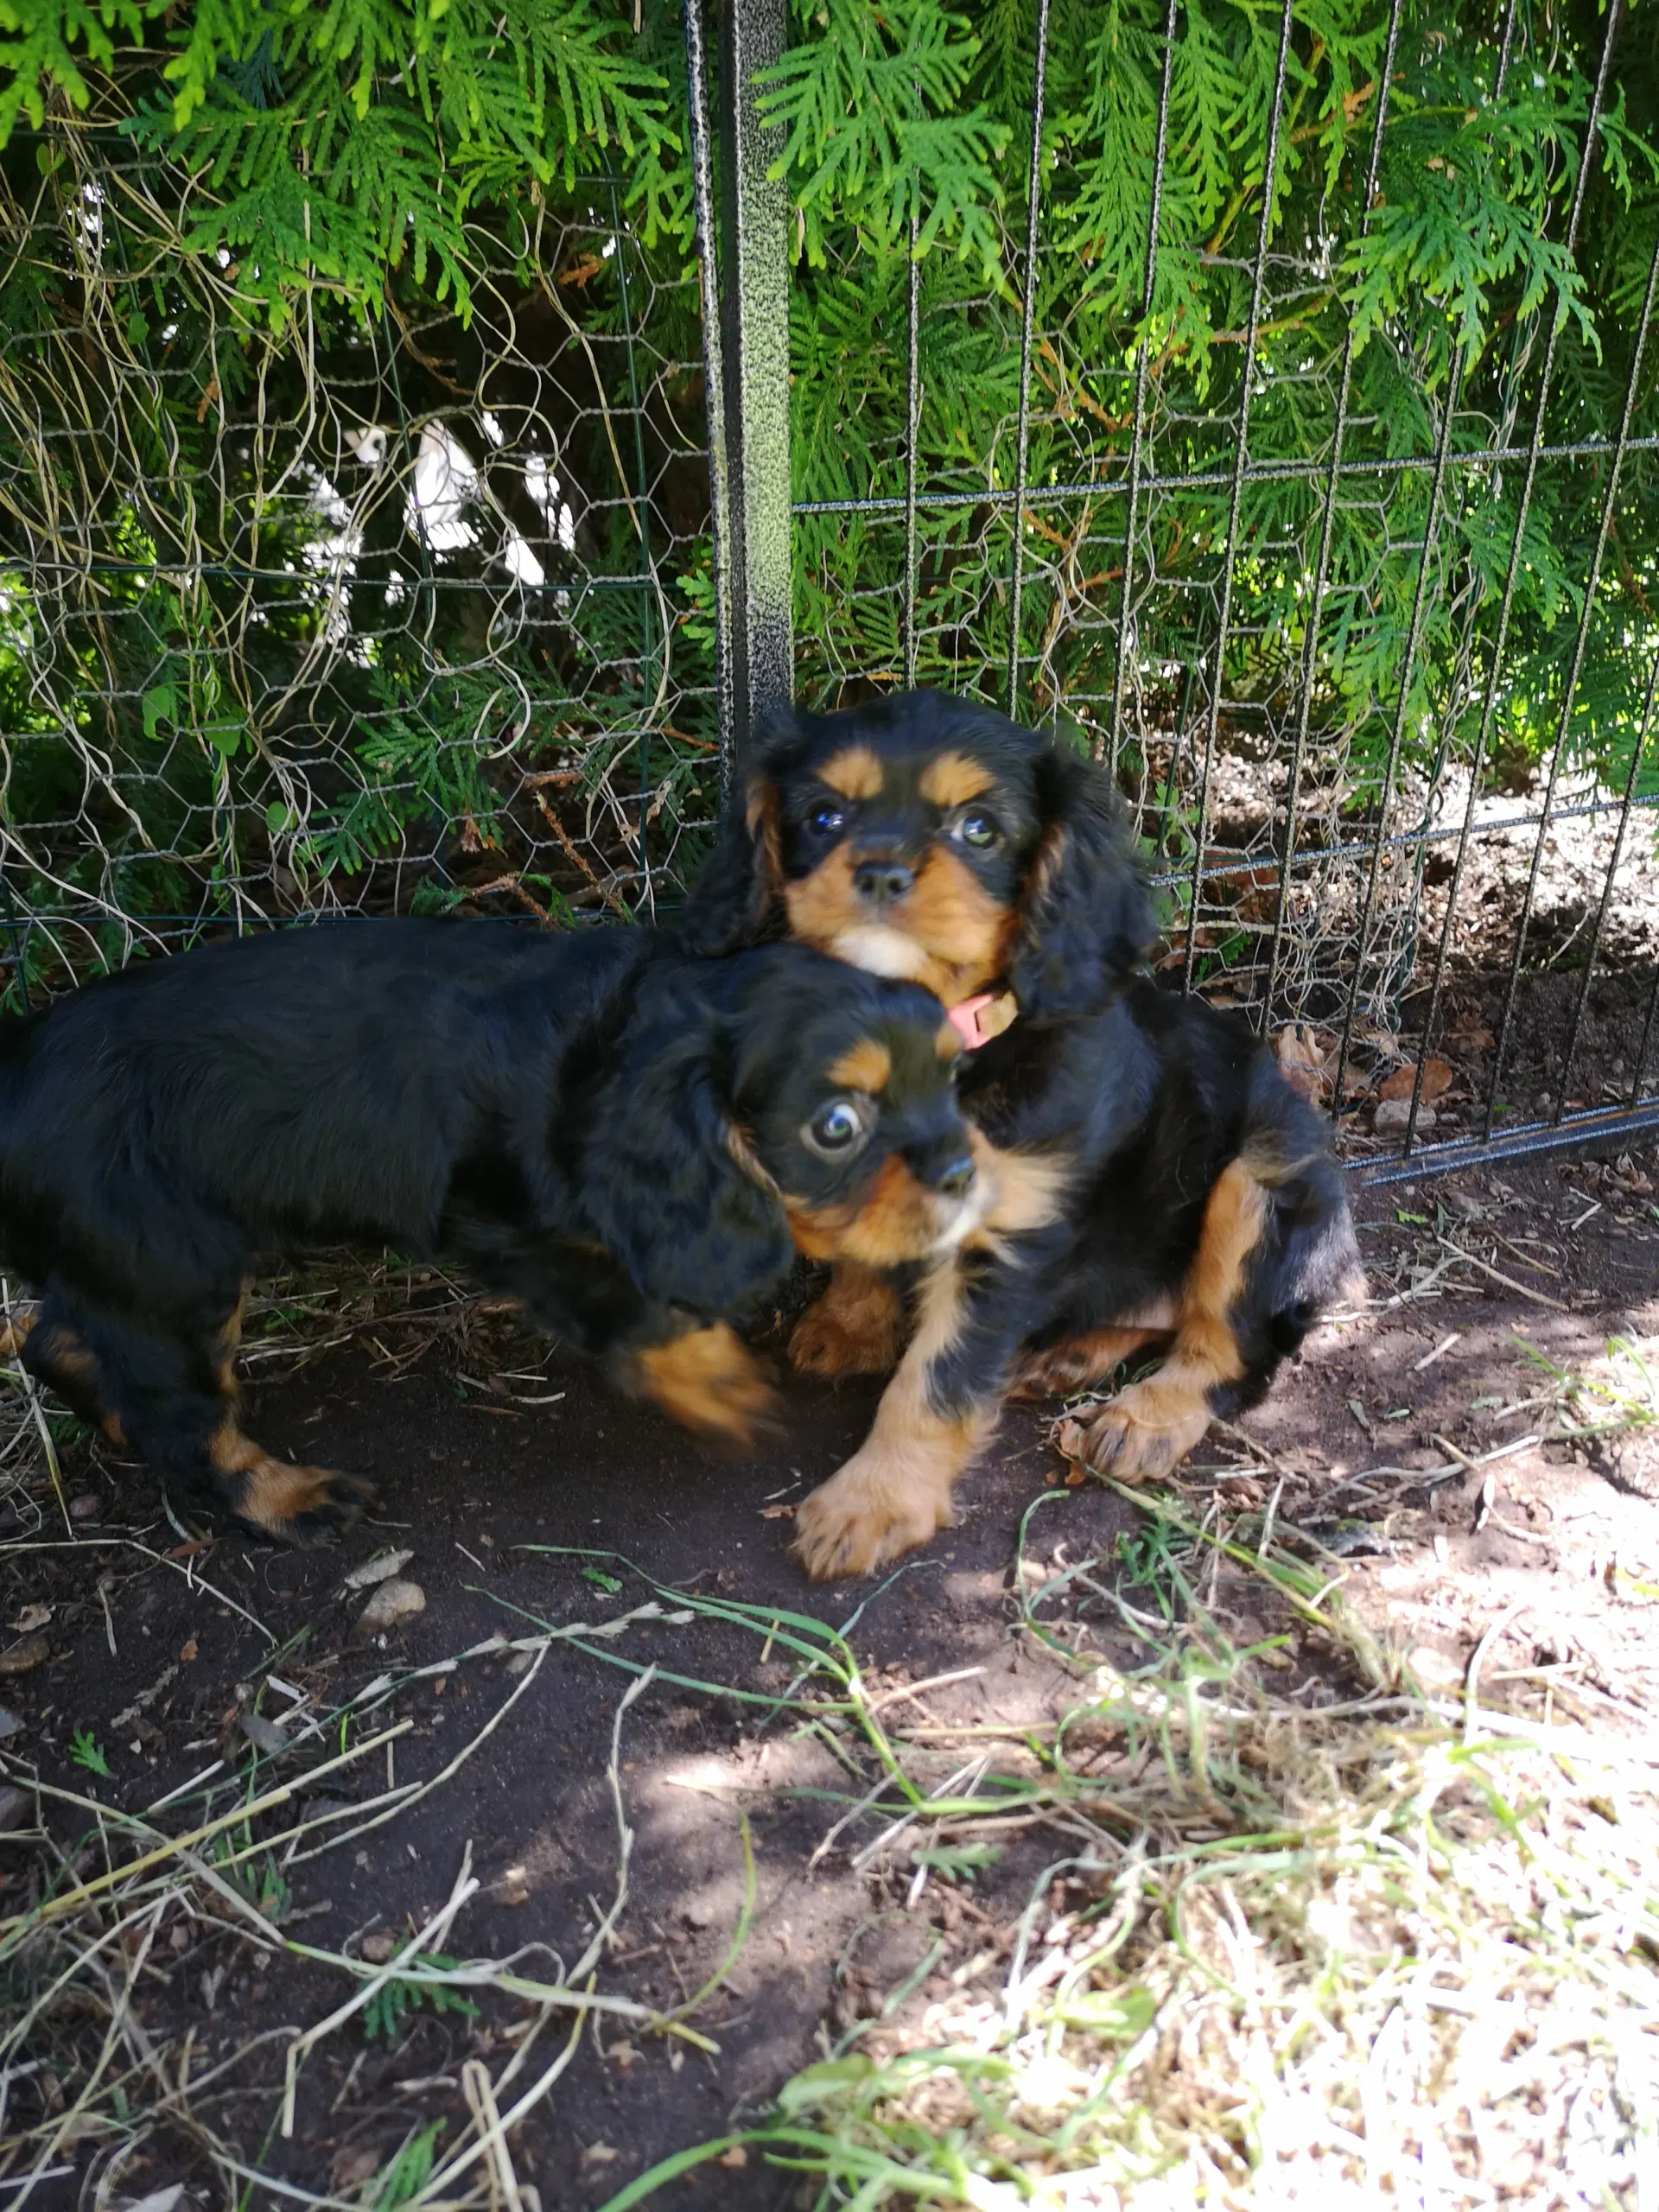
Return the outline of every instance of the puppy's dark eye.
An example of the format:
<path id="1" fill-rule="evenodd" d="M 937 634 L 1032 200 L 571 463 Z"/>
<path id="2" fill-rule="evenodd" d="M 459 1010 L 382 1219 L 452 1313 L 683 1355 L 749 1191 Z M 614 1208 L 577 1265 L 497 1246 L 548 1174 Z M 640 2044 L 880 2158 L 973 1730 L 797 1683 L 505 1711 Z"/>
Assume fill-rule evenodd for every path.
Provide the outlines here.
<path id="1" fill-rule="evenodd" d="M 989 850 L 1000 842 L 1001 834 L 999 825 L 992 817 L 982 811 L 974 811 L 963 817 L 958 826 L 958 833 L 964 843 L 977 850 Z"/>
<path id="2" fill-rule="evenodd" d="M 838 1097 L 819 1109 L 801 1133 L 807 1146 L 824 1157 L 845 1158 L 862 1146 L 868 1135 L 867 1120 L 850 1100 Z"/>
<path id="3" fill-rule="evenodd" d="M 810 817 L 810 827 L 817 834 L 823 836 L 833 835 L 843 827 L 846 817 L 842 810 L 830 805 L 824 805 L 815 809 Z"/>

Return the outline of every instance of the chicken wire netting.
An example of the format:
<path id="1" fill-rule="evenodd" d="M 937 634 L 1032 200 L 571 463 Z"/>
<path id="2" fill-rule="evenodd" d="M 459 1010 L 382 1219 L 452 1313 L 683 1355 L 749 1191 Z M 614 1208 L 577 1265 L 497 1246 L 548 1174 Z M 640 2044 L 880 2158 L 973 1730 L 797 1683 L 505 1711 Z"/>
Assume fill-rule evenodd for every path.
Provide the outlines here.
<path id="1" fill-rule="evenodd" d="M 1299 1036 L 1309 1087 L 1368 1132 L 1375 1089 L 1404 1067 L 1433 1069 L 1443 1135 L 1571 1129 L 1574 1116 L 1647 1109 L 1659 1089 L 1654 512 L 1659 512 L 1659 201 L 1642 154 L 1655 45 L 1627 10 L 1568 21 L 1507 0 L 1445 20 L 1402 0 L 1347 12 L 1354 69 L 1341 99 L 1304 0 L 1249 15 L 1225 132 L 1204 107 L 1222 17 L 1161 0 L 1095 18 L 1039 0 L 1007 12 L 1011 156 L 990 256 L 874 254 L 856 223 L 791 221 L 788 537 L 766 535 L 765 559 L 791 558 L 796 692 L 816 705 L 931 682 L 1064 726 L 1112 767 L 1167 906 L 1162 974 Z M 721 694 L 721 543 L 757 585 L 751 427 L 776 400 L 780 348 L 732 351 L 712 495 L 700 273 L 679 241 L 644 242 L 622 179 L 603 175 L 469 231 L 468 314 L 403 267 L 369 311 L 319 282 L 273 325 L 229 253 L 200 249 L 200 184 L 123 131 L 60 115 L 14 137 L 0 178 L 0 948 L 12 1007 L 143 951 L 307 915 L 388 911 L 648 918 L 681 897 L 715 811 L 734 700 Z M 688 72 L 710 167 L 694 188 L 716 298 L 745 297 L 743 194 L 809 185 L 734 162 L 699 66 Z M 1432 169 L 1450 215 L 1432 283 L 1385 283 L 1389 226 Z M 709 22 L 715 79 L 751 17 L 780 46 L 779 0 L 728 0 Z M 1090 99 L 1077 24 L 1115 58 Z M 1111 219 L 1120 250 L 1078 247 Z M 716 245 L 713 194 L 735 194 Z"/>
<path id="2" fill-rule="evenodd" d="M 511 238 L 477 230 L 468 320 L 395 289 L 377 316 L 351 313 L 319 289 L 276 332 L 238 315 L 234 264 L 186 251 L 191 187 L 178 169 L 137 157 L 125 141 L 54 131 L 28 196 L 3 201 L 4 294 L 32 296 L 0 358 L 0 737 L 7 1004 L 206 930 L 261 925 L 306 912 L 476 910 L 565 921 L 587 912 L 646 917 L 679 883 L 683 831 L 717 804 L 707 564 L 708 483 L 695 279 L 652 263 L 600 179 L 583 216 Z"/>

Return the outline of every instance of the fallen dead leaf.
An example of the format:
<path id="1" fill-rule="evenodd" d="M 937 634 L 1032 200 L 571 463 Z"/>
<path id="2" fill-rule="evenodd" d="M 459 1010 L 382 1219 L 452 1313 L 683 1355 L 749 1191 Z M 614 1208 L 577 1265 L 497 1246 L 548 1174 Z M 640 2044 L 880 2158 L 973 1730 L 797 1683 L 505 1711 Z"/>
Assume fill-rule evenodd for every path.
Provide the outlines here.
<path id="1" fill-rule="evenodd" d="M 359 1945 L 360 1955 L 370 1963 L 378 1965 L 386 1963 L 399 1949 L 402 1940 L 396 1932 L 390 1930 L 373 1931 L 363 1938 Z"/>
<path id="2" fill-rule="evenodd" d="M 178 1656 L 179 1659 L 181 1662 L 188 1662 L 194 1660 L 198 1655 L 198 1643 L 195 1637 L 192 1636 L 181 1646 Z"/>
<path id="3" fill-rule="evenodd" d="M 1477 1021 L 1466 1027 L 1460 1027 L 1449 1033 L 1449 1040 L 1460 1050 L 1468 1052 L 1491 1052 L 1495 1044 L 1495 1038 L 1491 1029 Z"/>
<path id="4" fill-rule="evenodd" d="M 0 1675 L 17 1675 L 32 1671 L 45 1662 L 50 1656 L 50 1646 L 46 1635 L 37 1633 L 27 1636 L 0 1655 Z"/>
<path id="5" fill-rule="evenodd" d="M 774 1520 L 794 1517 L 797 1510 L 794 1505 L 784 1503 L 761 1507 L 759 1516 L 769 1520 Z"/>
<path id="6" fill-rule="evenodd" d="M 1432 1058 L 1423 1064 L 1421 1096 L 1424 1103 L 1432 1103 L 1450 1087 L 1454 1078 L 1454 1071 L 1443 1058 Z M 1416 1080 L 1417 1063 L 1408 1062 L 1391 1073 L 1378 1087 L 1377 1096 L 1385 1101 L 1410 1100 Z"/>
<path id="7" fill-rule="evenodd" d="M 745 2168 L 749 2161 L 746 2147 L 741 2144 L 734 2144 L 724 2152 L 715 2163 L 724 2168 L 737 2169 Z"/>
<path id="8" fill-rule="evenodd" d="M 1314 1105 L 1323 1103 L 1329 1087 L 1326 1071 L 1332 1046 L 1313 1026 L 1298 1022 L 1278 1032 L 1274 1039 L 1274 1051 L 1279 1067 L 1292 1088 Z"/>
<path id="9" fill-rule="evenodd" d="M 380 2172 L 383 2162 L 380 2152 L 367 2145 L 342 2147 L 335 2155 L 329 2170 L 334 2185 L 338 2191 L 357 2187 L 372 2179 Z"/>
<path id="10" fill-rule="evenodd" d="M 412 1549 L 401 1549 L 385 1552 L 350 1569 L 342 1576 L 342 1586 L 348 1590 L 362 1589 L 383 1583 L 400 1572 L 414 1556 Z"/>
<path id="11" fill-rule="evenodd" d="M 14 1630 L 24 1634 L 45 1628 L 53 1618 L 54 1609 L 49 1604 L 30 1603 L 24 1605 L 10 1624 Z"/>

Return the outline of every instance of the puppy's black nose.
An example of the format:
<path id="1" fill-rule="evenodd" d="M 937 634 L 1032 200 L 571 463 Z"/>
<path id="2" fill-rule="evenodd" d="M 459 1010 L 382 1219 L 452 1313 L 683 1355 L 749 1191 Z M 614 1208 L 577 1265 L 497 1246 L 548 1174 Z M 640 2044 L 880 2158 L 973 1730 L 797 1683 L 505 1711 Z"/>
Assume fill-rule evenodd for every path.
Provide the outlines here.
<path id="1" fill-rule="evenodd" d="M 892 858 L 859 862 L 853 870 L 853 882 L 859 897 L 878 906 L 899 901 L 912 889 L 915 880 L 915 871 L 904 862 Z"/>
<path id="2" fill-rule="evenodd" d="M 976 1176 L 975 1162 L 970 1155 L 964 1153 L 946 1160 L 931 1178 L 933 1187 L 943 1195 L 952 1198 L 964 1196 L 972 1187 Z"/>

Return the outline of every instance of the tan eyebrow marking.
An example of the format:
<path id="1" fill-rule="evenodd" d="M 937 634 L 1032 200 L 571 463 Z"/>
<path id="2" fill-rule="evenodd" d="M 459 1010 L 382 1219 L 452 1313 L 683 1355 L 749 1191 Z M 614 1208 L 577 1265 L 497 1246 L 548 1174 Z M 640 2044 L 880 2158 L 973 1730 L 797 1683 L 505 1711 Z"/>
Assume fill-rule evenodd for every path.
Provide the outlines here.
<path id="1" fill-rule="evenodd" d="M 876 1094 L 884 1089 L 892 1075 L 892 1058 L 887 1046 L 874 1038 L 863 1038 L 852 1046 L 827 1071 L 830 1081 L 838 1086 L 869 1094 Z"/>
<path id="2" fill-rule="evenodd" d="M 945 752 L 929 762 L 922 772 L 918 783 L 922 797 L 944 809 L 963 804 L 992 789 L 996 779 L 988 770 L 957 752 Z"/>
<path id="3" fill-rule="evenodd" d="M 863 799 L 877 797 L 883 789 L 883 772 L 880 760 L 867 746 L 856 745 L 841 749 L 815 772 L 820 780 L 845 798 Z"/>

